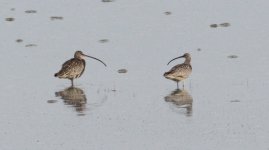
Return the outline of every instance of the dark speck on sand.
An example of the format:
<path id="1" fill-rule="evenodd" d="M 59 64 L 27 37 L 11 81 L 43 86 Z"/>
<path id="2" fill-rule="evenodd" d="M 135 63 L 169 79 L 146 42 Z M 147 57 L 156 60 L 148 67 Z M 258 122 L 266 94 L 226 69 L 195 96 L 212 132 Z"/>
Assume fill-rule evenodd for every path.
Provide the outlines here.
<path id="1" fill-rule="evenodd" d="M 36 47 L 38 45 L 34 44 L 29 44 L 25 45 L 25 47 Z"/>
<path id="2" fill-rule="evenodd" d="M 219 26 L 216 24 L 211 24 L 210 27 L 213 28 L 217 28 Z"/>
<path id="3" fill-rule="evenodd" d="M 238 56 L 236 55 L 229 55 L 228 58 L 235 59 L 233 58 L 238 58 Z"/>
<path id="4" fill-rule="evenodd" d="M 127 69 L 120 69 L 119 68 L 118 73 L 127 73 Z"/>
<path id="5" fill-rule="evenodd" d="M 5 19 L 6 21 L 10 21 L 10 22 L 15 20 L 15 18 L 10 17 Z"/>
<path id="6" fill-rule="evenodd" d="M 48 100 L 47 103 L 56 103 L 58 101 L 56 100 Z"/>
<path id="7" fill-rule="evenodd" d="M 115 0 L 102 0 L 102 2 L 113 2 Z"/>
<path id="8" fill-rule="evenodd" d="M 109 41 L 108 39 L 102 39 L 98 41 L 101 43 L 105 43 Z"/>
<path id="9" fill-rule="evenodd" d="M 166 15 L 170 15 L 173 14 L 169 11 L 163 13 Z"/>
<path id="10" fill-rule="evenodd" d="M 37 11 L 35 10 L 26 10 L 25 13 L 37 13 Z"/>
<path id="11" fill-rule="evenodd" d="M 23 42 L 23 40 L 21 39 L 17 39 L 16 42 L 19 43 Z"/>
<path id="12" fill-rule="evenodd" d="M 240 102 L 240 100 L 236 99 L 232 100 L 229 102 Z"/>
<path id="13" fill-rule="evenodd" d="M 219 25 L 219 26 L 224 27 L 229 27 L 230 25 L 230 23 L 222 23 L 220 24 Z"/>
<path id="14" fill-rule="evenodd" d="M 61 16 L 51 16 L 50 18 L 52 21 L 57 20 L 63 20 L 63 17 Z"/>

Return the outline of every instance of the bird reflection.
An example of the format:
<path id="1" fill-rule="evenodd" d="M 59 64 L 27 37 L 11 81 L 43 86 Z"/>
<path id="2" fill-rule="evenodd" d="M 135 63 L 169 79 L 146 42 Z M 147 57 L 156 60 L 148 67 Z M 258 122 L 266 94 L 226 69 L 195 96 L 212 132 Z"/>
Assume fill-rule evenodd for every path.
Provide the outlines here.
<path id="1" fill-rule="evenodd" d="M 70 86 L 62 91 L 56 92 L 55 93 L 56 97 L 60 97 L 66 105 L 70 105 L 74 107 L 77 112 L 81 115 L 84 115 L 84 111 L 86 110 L 86 106 L 87 100 L 86 95 L 85 95 L 83 90 L 79 88 Z"/>
<path id="2" fill-rule="evenodd" d="M 176 109 L 176 111 L 180 111 L 184 109 L 185 110 L 184 113 L 186 116 L 191 116 L 192 114 L 192 105 L 193 99 L 191 95 L 189 94 L 187 90 L 183 89 L 184 90 L 178 89 L 175 90 L 171 92 L 172 93 L 164 97 L 165 101 L 167 102 L 171 102 L 173 105 L 173 109 L 177 108 Z M 175 106 L 177 107 L 174 107 Z"/>

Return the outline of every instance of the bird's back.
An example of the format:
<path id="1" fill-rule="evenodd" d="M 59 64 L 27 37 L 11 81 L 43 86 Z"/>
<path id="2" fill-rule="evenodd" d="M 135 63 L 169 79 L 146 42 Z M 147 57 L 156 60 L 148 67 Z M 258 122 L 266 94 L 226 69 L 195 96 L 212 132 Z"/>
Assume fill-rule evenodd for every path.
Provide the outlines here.
<path id="1" fill-rule="evenodd" d="M 56 72 L 55 77 L 64 78 L 72 79 L 80 77 L 83 73 L 85 68 L 85 60 L 81 59 L 73 58 L 65 62 L 62 66 L 61 70 L 57 73 Z"/>

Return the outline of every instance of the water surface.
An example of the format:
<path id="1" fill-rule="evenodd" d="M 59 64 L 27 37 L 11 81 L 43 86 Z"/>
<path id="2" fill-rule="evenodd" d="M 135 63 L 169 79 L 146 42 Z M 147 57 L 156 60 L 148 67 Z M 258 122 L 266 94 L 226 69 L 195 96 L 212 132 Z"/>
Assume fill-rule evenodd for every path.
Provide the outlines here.
<path id="1" fill-rule="evenodd" d="M 268 92 L 269 84 L 268 80 L 269 72 L 265 69 L 268 63 L 269 53 L 267 49 L 268 41 L 268 2 L 264 0 L 256 1 L 247 0 L 221 1 L 206 0 L 188 1 L 159 1 L 151 0 L 143 2 L 135 0 L 122 1 L 118 0 L 107 3 L 100 1 L 49 0 L 41 1 L 29 0 L 25 1 L 13 0 L 2 0 L 0 4 L 0 15 L 3 21 L 0 25 L 1 33 L 1 81 L 0 122 L 0 149 L 7 150 L 19 149 L 24 150 L 48 149 L 67 150 L 78 149 L 83 150 L 90 149 L 95 150 L 144 149 L 168 150 L 185 149 L 206 149 L 210 150 L 221 149 L 247 150 L 258 149 L 269 149 Z M 75 50 L 81 50 L 86 54 L 102 59 L 107 63 L 108 68 L 94 60 L 88 59 L 84 75 L 75 81 L 75 87 L 70 89 L 70 81 L 54 78 L 53 74 L 60 69 L 63 62 L 73 57 Z M 165 79 L 162 75 L 173 66 L 184 61 L 179 59 L 166 67 L 167 61 L 188 51 L 192 56 L 193 73 L 189 79 L 185 81 L 185 89 L 180 84 L 180 90 L 176 90 L 176 83 Z M 224 27 L 210 28 L 210 24 L 221 24 L 229 22 L 230 26 Z M 118 69 L 127 69 L 127 73 L 119 74 Z M 37 13 L 24 13 L 29 10 L 35 10 Z M 16 18 L 12 21 L 6 21 L 5 18 Z M 51 20 L 53 16 L 63 18 Z M 238 56 L 232 60 L 227 56 Z M 163 12 L 172 12 L 169 16 Z M 21 42 L 15 41 L 21 38 Z M 35 46 L 25 46 L 30 44 Z"/>

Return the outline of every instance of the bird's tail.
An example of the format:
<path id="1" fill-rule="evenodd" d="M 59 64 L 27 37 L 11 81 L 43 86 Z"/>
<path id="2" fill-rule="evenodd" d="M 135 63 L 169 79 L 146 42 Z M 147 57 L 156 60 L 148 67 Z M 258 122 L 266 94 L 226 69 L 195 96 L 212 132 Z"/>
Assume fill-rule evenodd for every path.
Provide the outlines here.
<path id="1" fill-rule="evenodd" d="M 166 72 L 162 75 L 165 77 L 167 77 L 168 76 L 170 72 Z"/>
<path id="2" fill-rule="evenodd" d="M 165 72 L 163 76 L 168 79 L 174 79 L 174 77 L 171 73 L 170 70 L 169 72 Z"/>

